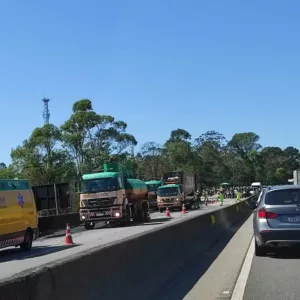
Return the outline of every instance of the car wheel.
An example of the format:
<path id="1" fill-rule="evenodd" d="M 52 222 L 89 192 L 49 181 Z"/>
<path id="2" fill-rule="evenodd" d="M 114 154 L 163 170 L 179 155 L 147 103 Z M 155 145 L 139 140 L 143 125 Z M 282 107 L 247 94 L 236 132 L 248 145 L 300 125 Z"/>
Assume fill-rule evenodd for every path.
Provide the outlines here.
<path id="1" fill-rule="evenodd" d="M 259 257 L 261 257 L 266 256 L 267 252 L 267 247 L 263 246 L 258 246 L 258 245 L 255 239 L 255 255 Z"/>
<path id="2" fill-rule="evenodd" d="M 25 235 L 24 240 L 22 244 L 20 244 L 20 247 L 22 251 L 30 251 L 32 247 L 33 238 L 33 234 L 31 230 L 27 230 Z"/>

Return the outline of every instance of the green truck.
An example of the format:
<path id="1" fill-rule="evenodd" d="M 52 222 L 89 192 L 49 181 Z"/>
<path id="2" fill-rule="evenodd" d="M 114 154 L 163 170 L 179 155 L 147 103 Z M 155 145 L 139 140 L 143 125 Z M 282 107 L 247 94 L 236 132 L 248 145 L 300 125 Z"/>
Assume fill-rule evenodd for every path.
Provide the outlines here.
<path id="1" fill-rule="evenodd" d="M 177 172 L 170 172 L 164 173 L 162 180 L 163 185 L 158 188 L 157 195 L 158 210 L 162 213 L 166 208 L 171 209 L 177 209 L 182 207 L 184 204 L 187 210 L 195 206 L 195 193 L 197 190 L 196 182 L 196 178 L 195 174 L 190 172 L 179 171 Z"/>
<path id="2" fill-rule="evenodd" d="M 147 185 L 148 195 L 148 199 L 150 207 L 150 208 L 155 209 L 157 209 L 157 192 L 158 188 L 162 185 L 162 182 L 159 180 L 149 180 L 151 181 L 146 181 L 145 184 Z"/>
<path id="3" fill-rule="evenodd" d="M 147 185 L 143 181 L 134 178 L 130 169 L 119 163 L 109 163 L 104 165 L 103 172 L 87 174 L 82 176 L 80 196 L 80 219 L 86 229 L 93 229 L 97 222 L 113 223 L 117 223 L 124 226 L 129 225 L 131 221 L 145 222 L 150 221 Z"/>

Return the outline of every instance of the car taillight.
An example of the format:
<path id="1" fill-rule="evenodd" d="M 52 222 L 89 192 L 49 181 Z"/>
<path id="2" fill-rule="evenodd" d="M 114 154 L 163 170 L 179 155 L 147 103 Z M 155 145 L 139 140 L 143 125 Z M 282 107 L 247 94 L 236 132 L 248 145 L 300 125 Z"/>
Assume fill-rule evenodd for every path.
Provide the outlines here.
<path id="1" fill-rule="evenodd" d="M 269 212 L 266 211 L 265 208 L 261 208 L 258 212 L 258 218 L 261 219 L 273 219 L 277 217 L 278 215 L 277 213 Z"/>
<path id="2" fill-rule="evenodd" d="M 262 209 L 258 210 L 258 218 L 261 219 L 266 219 L 266 211 L 263 207 Z"/>
<path id="3" fill-rule="evenodd" d="M 269 212 L 267 212 L 267 219 L 273 219 L 277 217 L 279 215 L 277 213 Z"/>

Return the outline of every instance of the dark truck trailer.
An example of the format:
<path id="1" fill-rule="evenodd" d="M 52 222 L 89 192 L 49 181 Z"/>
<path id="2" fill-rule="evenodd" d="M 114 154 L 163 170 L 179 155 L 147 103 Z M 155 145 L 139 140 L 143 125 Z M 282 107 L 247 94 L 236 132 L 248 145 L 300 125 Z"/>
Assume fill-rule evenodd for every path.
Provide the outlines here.
<path id="1" fill-rule="evenodd" d="M 187 197 L 194 197 L 194 195 L 197 189 L 196 184 L 196 177 L 195 173 L 189 172 L 180 171 L 178 172 L 168 172 L 164 173 L 163 178 L 163 183 L 164 185 L 171 184 L 181 184 L 184 192 Z"/>

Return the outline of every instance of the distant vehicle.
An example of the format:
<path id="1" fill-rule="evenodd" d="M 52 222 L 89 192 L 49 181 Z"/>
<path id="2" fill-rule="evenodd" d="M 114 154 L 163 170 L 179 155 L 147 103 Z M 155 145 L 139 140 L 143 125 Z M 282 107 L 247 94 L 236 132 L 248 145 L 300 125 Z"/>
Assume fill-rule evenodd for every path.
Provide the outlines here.
<path id="1" fill-rule="evenodd" d="M 162 182 L 159 180 L 151 180 L 144 183 L 147 185 L 148 195 L 148 199 L 150 208 L 155 209 L 157 209 L 157 192 L 158 188 L 162 185 Z"/>
<path id="2" fill-rule="evenodd" d="M 261 188 L 262 186 L 263 185 L 259 182 L 253 182 L 251 185 L 252 188 L 256 187 L 257 188 Z"/>
<path id="3" fill-rule="evenodd" d="M 181 208 L 183 204 L 189 209 L 195 198 L 195 193 L 197 189 L 196 184 L 196 177 L 194 173 L 186 172 L 169 172 L 164 174 L 163 179 L 162 177 L 163 186 L 159 187 L 157 194 L 157 202 L 160 213 L 167 208 L 172 209 L 172 208 L 176 209 Z"/>
<path id="4" fill-rule="evenodd" d="M 275 249 L 279 247 L 290 247 L 296 244 L 300 244 L 300 185 L 296 186 L 285 185 L 281 186 L 269 187 L 264 191 L 259 200 L 257 209 L 254 211 L 253 224 L 255 243 L 255 256 L 263 256 Z"/>
<path id="5" fill-rule="evenodd" d="M 251 185 L 250 195 L 251 193 L 252 195 L 256 193 L 256 192 L 262 188 L 262 184 L 259 182 L 253 182 Z"/>
<path id="6" fill-rule="evenodd" d="M 38 236 L 38 220 L 36 206 L 33 192 L 28 180 L 0 180 L 0 209 L 1 213 L 0 226 L 0 248 L 3 248 L 13 246 L 20 246 L 21 250 L 28 251 L 32 249 L 32 243 Z"/>

